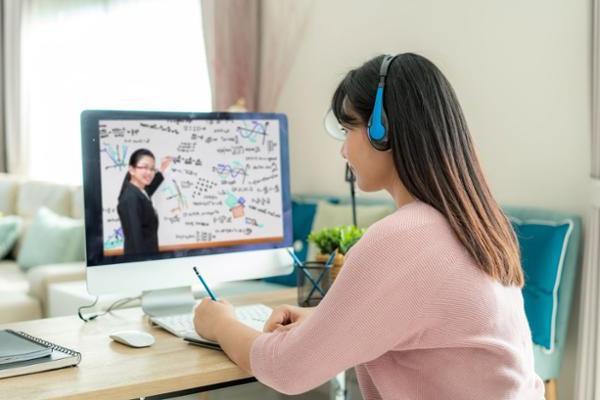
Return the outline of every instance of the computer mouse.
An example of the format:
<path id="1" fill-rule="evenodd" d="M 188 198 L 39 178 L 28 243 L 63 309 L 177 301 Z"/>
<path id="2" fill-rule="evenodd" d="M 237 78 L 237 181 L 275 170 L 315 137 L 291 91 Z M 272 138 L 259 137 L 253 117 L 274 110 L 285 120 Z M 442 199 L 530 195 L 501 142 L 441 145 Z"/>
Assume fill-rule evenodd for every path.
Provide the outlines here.
<path id="1" fill-rule="evenodd" d="M 133 330 L 127 330 L 125 331 L 120 331 L 110 334 L 109 337 L 118 342 L 129 346 L 138 348 L 152 346 L 155 342 L 155 338 L 150 334 L 146 332 Z"/>

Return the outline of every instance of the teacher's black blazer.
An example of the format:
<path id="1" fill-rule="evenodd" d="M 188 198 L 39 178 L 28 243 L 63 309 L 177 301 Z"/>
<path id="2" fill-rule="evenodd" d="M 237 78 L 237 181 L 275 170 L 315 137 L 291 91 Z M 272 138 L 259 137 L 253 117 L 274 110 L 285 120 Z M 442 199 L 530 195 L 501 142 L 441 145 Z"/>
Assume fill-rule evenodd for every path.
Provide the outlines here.
<path id="1" fill-rule="evenodd" d="M 117 210 L 122 226 L 124 237 L 124 255 L 143 254 L 150 254 L 159 252 L 158 241 L 158 217 L 151 201 L 148 197 L 151 197 L 158 188 L 164 179 L 163 175 L 159 172 L 157 172 L 152 182 L 145 188 L 148 198 L 143 194 L 139 188 L 128 182 L 118 200 Z"/>

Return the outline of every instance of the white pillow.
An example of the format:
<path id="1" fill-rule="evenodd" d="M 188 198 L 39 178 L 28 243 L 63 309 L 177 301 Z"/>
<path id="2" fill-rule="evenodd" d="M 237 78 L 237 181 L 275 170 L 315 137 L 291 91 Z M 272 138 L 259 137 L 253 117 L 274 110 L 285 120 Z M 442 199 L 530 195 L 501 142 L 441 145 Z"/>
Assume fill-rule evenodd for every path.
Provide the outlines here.
<path id="1" fill-rule="evenodd" d="M 33 219 L 25 235 L 17 260 L 20 267 L 24 270 L 40 265 L 80 261 L 84 260 L 84 227 L 83 220 L 69 218 L 59 215 L 45 207 L 41 207 Z"/>

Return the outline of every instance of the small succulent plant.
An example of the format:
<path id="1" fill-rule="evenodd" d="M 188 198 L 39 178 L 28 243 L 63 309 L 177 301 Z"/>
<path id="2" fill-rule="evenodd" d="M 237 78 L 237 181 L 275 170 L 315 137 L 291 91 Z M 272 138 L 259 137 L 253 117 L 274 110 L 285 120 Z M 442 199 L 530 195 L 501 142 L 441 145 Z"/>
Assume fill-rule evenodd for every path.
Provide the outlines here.
<path id="1" fill-rule="evenodd" d="M 360 239 L 366 230 L 366 229 L 357 227 L 353 225 L 345 225 L 347 226 L 328 227 L 312 233 L 308 236 L 308 240 L 316 245 L 322 254 L 330 254 L 337 249 L 339 253 L 346 254 L 351 247 Z"/>

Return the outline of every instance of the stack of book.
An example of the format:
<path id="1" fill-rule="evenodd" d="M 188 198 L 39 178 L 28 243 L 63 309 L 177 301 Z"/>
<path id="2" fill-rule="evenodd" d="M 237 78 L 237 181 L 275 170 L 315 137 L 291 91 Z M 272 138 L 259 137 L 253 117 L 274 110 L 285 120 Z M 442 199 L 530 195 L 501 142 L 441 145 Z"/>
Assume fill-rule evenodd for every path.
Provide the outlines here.
<path id="1" fill-rule="evenodd" d="M 77 352 L 29 335 L 25 333 L 11 330 L 0 330 L 0 378 L 4 378 L 18 375 L 22 375 L 54 369 L 77 365 L 81 360 L 81 354 Z"/>

